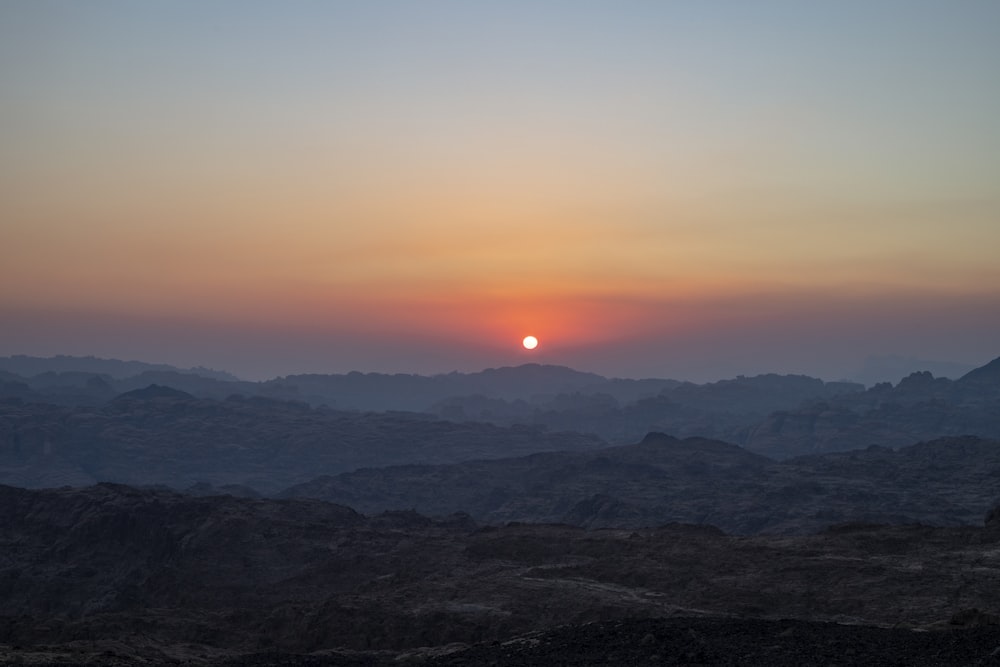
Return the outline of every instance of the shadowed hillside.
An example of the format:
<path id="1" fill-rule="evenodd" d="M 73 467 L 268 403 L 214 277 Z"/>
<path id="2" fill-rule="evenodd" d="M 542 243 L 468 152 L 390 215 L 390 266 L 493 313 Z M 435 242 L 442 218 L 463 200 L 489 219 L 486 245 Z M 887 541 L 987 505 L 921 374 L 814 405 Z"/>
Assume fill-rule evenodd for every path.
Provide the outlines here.
<path id="1" fill-rule="evenodd" d="M 913 373 L 895 386 L 884 383 L 860 393 L 847 394 L 807 404 L 797 409 L 777 411 L 735 441 L 750 449 L 776 458 L 782 458 L 818 452 L 856 449 L 871 446 L 898 447 L 933 438 L 972 435 L 996 439 L 1000 438 L 1000 357 L 956 380 L 934 377 L 928 372 Z"/>
<path id="2" fill-rule="evenodd" d="M 1000 441 L 970 437 L 941 439 L 895 450 L 880 448 L 812 456 L 778 462 L 725 443 L 695 438 L 683 440 L 652 433 L 638 444 L 584 452 L 541 453 L 514 459 L 465 462 L 442 466 L 417 465 L 363 470 L 315 479 L 287 490 L 284 496 L 316 498 L 346 504 L 366 513 L 405 508 L 439 516 L 462 510 L 483 522 L 561 522 L 591 528 L 635 528 L 677 522 L 712 524 L 734 534 L 779 533 L 803 534 L 845 521 L 955 525 L 978 523 L 985 511 L 1000 499 Z"/>
<path id="3" fill-rule="evenodd" d="M 595 437 L 569 433 L 547 433 L 533 427 L 502 427 L 478 423 L 455 424 L 417 413 L 361 413 L 312 408 L 306 404 L 255 397 L 234 396 L 226 400 L 199 399 L 175 389 L 155 386 L 123 394 L 101 406 L 74 408 L 13 400 L 0 401 L 0 483 L 31 487 L 91 484 L 99 480 L 136 484 L 163 484 L 182 489 L 202 481 L 213 485 L 243 485 L 268 494 L 322 474 L 334 474 L 368 466 L 385 466 L 419 461 L 441 463 L 472 459 L 492 458 L 550 450 L 594 449 L 606 444 Z"/>
<path id="4" fill-rule="evenodd" d="M 996 617 L 969 609 L 994 610 L 1000 591 L 997 526 L 954 528 L 852 526 L 800 538 L 729 538 L 716 529 L 678 524 L 639 531 L 585 531 L 567 526 L 517 525 L 482 530 L 463 515 L 436 522 L 409 511 L 366 518 L 343 506 L 313 501 L 248 500 L 229 497 L 197 498 L 106 484 L 79 490 L 30 491 L 0 486 L 0 657 L 61 656 L 60 660 L 118 664 L 183 660 L 191 664 L 217 664 L 240 653 L 352 650 L 372 664 L 390 664 L 397 656 L 433 657 L 427 646 L 458 659 L 470 643 L 468 659 L 526 632 L 548 632 L 547 645 L 580 624 L 620 621 L 618 637 L 628 637 L 634 619 L 700 618 L 680 627 L 702 628 L 689 637 L 717 637 L 700 648 L 704 656 L 734 654 L 751 618 L 790 619 L 883 626 L 939 628 L 936 640 L 898 635 L 899 646 L 947 647 L 950 627 Z M 622 642 L 596 643 L 601 627 L 581 626 L 576 650 L 590 646 L 590 663 L 607 660 L 607 650 L 626 651 Z M 709 617 L 731 625 L 732 644 L 699 624 Z M 637 625 L 654 636 L 641 646 L 667 641 L 653 625 Z M 794 626 L 791 635 L 811 636 L 808 626 Z M 974 567 L 976 586 L 967 584 Z"/>
<path id="5" fill-rule="evenodd" d="M 796 408 L 805 402 L 832 398 L 842 394 L 863 391 L 863 385 L 841 382 L 828 382 L 805 376 L 768 374 L 751 377 L 741 377 L 701 385 L 684 382 L 661 387 L 658 392 L 635 396 L 630 400 L 622 400 L 600 386 L 591 392 L 579 391 L 539 397 L 531 401 L 511 401 L 479 395 L 452 397 L 433 406 L 430 411 L 454 421 L 470 420 L 487 421 L 498 424 L 531 423 L 558 430 L 575 430 L 594 433 L 610 442 L 622 444 L 641 439 L 648 431 L 662 431 L 683 437 L 698 436 L 737 442 L 744 432 L 776 410 Z"/>
<path id="6" fill-rule="evenodd" d="M 873 445 L 899 447 L 923 440 L 968 435 L 1000 439 L 1000 375 L 996 360 L 955 380 L 934 377 L 928 372 L 913 373 L 895 386 L 884 382 L 867 390 L 854 383 L 826 382 L 804 376 L 766 374 L 699 385 L 668 380 L 614 380 L 565 368 L 532 364 L 468 374 L 454 373 L 436 376 L 368 374 L 290 376 L 263 383 L 233 382 L 188 373 L 153 371 L 122 379 L 76 371 L 50 372 L 29 378 L 0 371 L 0 397 L 83 408 L 100 408 L 117 394 L 157 384 L 184 391 L 195 397 L 224 400 L 233 395 L 276 399 L 338 409 L 385 411 L 406 410 L 425 411 L 452 422 L 483 422 L 501 426 L 529 425 L 540 430 L 586 432 L 615 445 L 635 442 L 651 431 L 724 440 L 776 459 L 820 452 L 858 449 Z"/>

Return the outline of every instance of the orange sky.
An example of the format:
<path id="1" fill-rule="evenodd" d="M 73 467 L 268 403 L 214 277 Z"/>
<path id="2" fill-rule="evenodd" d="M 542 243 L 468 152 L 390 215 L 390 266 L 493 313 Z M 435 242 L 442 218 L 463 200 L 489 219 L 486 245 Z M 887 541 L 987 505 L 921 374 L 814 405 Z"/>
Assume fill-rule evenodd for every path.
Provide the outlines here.
<path id="1" fill-rule="evenodd" d="M 808 9 L 765 3 L 756 11 L 630 5 L 617 9 L 587 4 L 567 13 L 560 2 L 487 8 L 431 1 L 420 11 L 395 1 L 355 7 L 291 2 L 282 8 L 181 2 L 158 8 L 111 1 L 80 5 L 14 1 L 0 6 L 0 233 L 0 354 L 95 353 L 220 367 L 253 375 L 298 370 L 468 370 L 531 359 L 579 365 L 610 374 L 700 376 L 770 370 L 829 374 L 870 354 L 898 353 L 976 363 L 1000 354 L 1000 261 L 1000 92 L 992 65 L 1000 61 L 996 6 L 969 2 L 964 13 L 926 6 L 900 13 L 893 2 Z M 532 358 L 516 347 L 527 332 L 543 340 Z"/>

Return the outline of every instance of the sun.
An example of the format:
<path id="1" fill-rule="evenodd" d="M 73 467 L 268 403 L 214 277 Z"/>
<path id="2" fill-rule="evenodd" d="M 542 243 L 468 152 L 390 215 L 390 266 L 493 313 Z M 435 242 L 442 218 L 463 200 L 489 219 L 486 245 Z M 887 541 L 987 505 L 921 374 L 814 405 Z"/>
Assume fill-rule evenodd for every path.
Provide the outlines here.
<path id="1" fill-rule="evenodd" d="M 532 350 L 536 348 L 539 342 L 535 336 L 530 335 L 523 338 L 522 343 L 523 347 L 528 350 Z"/>

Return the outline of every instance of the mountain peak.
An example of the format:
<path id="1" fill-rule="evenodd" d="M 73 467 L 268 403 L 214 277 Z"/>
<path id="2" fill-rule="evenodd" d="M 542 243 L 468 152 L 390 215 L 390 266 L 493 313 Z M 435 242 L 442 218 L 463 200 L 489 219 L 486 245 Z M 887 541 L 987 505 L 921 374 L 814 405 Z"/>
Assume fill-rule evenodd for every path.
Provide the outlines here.
<path id="1" fill-rule="evenodd" d="M 959 382 L 965 383 L 972 382 L 976 383 L 983 382 L 996 382 L 1000 381 L 1000 357 L 998 357 L 984 365 L 971 371 L 960 378 Z"/>

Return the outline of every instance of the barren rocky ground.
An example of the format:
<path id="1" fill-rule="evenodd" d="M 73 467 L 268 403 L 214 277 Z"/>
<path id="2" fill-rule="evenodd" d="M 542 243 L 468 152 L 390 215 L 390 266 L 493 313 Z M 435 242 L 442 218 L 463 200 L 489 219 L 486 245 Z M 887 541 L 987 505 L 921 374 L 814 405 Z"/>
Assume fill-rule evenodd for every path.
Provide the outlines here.
<path id="1" fill-rule="evenodd" d="M 321 502 L 184 496 L 169 492 L 102 484 L 91 488 L 36 491 L 0 487 L 0 642 L 7 662 L 118 664 L 389 664 L 400 659 L 438 664 L 627 664 L 639 660 L 656 664 L 794 664 L 811 650 L 831 664 L 991 664 L 991 653 L 1000 643 L 996 602 L 1000 597 L 1000 525 L 996 516 L 980 527 L 846 525 L 808 536 L 731 537 L 712 527 L 680 524 L 636 530 L 588 530 L 562 525 L 478 526 L 463 515 L 437 522 L 407 511 L 366 518 L 345 507 Z"/>

